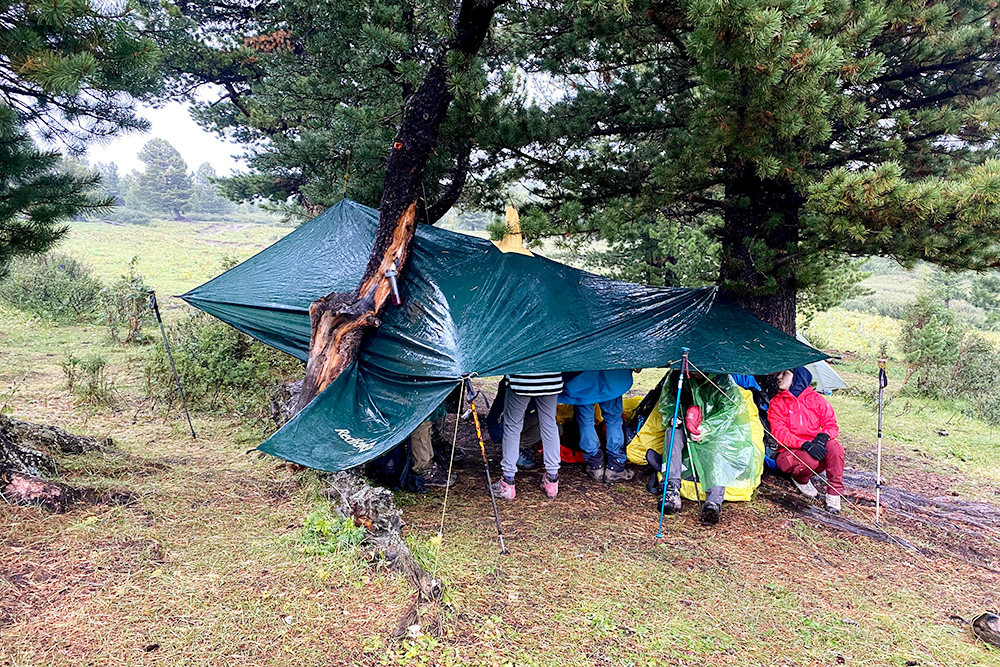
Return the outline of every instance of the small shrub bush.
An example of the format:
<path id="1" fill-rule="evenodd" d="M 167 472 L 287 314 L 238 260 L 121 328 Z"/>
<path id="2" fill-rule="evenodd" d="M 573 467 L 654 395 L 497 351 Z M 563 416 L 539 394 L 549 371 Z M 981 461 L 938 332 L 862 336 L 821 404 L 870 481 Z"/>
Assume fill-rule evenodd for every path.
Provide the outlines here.
<path id="1" fill-rule="evenodd" d="M 48 253 L 40 255 L 19 258 L 13 262 L 10 273 L 6 278 L 0 281 L 0 301 L 14 308 L 39 317 L 63 323 L 77 322 L 92 319 L 98 306 L 102 283 L 94 276 L 89 266 L 63 253 Z"/>
<path id="2" fill-rule="evenodd" d="M 143 326 L 150 323 L 152 316 L 148 304 L 150 287 L 145 283 L 138 269 L 138 257 L 133 257 L 124 274 L 100 292 L 101 303 L 104 311 L 104 319 L 108 327 L 110 339 L 114 342 L 123 345 L 130 345 L 144 342 L 143 333 Z"/>
<path id="3" fill-rule="evenodd" d="M 152 215 L 144 211 L 137 209 L 125 207 L 117 207 L 106 216 L 107 221 L 121 224 L 142 225 L 148 225 L 153 219 Z"/>
<path id="4" fill-rule="evenodd" d="M 929 293 L 922 293 L 910 308 L 901 328 L 901 345 L 909 367 L 916 376 L 918 391 L 930 396 L 941 396 L 949 387 L 953 373 L 953 368 L 959 360 L 964 333 L 952 312 L 944 307 L 940 301 Z"/>
<path id="5" fill-rule="evenodd" d="M 189 406 L 193 409 L 209 410 L 226 409 L 246 417 L 268 417 L 272 388 L 285 380 L 302 373 L 301 362 L 259 342 L 205 313 L 190 313 L 179 322 L 168 327 L 167 333 L 174 359 Z M 170 402 L 178 399 L 176 386 L 165 350 L 158 345 L 146 360 L 144 370 L 147 397 Z"/>
<path id="6" fill-rule="evenodd" d="M 959 398 L 964 404 L 966 413 L 992 424 L 1000 425 L 1000 387 L 997 383 L 995 373 L 1000 364 L 1000 353 L 993 344 L 979 333 L 963 331 L 953 311 L 944 308 L 940 301 L 927 295 L 921 295 L 911 309 L 901 329 L 901 344 L 911 371 L 915 375 L 917 392 L 932 398 Z"/>
<path id="7" fill-rule="evenodd" d="M 303 545 L 305 552 L 311 555 L 329 555 L 333 554 L 344 555 L 354 552 L 362 543 L 365 537 L 365 531 L 363 527 L 355 526 L 353 521 L 339 516 L 334 516 L 327 510 L 316 510 L 305 519 L 300 535 L 300 540 Z"/>
<path id="8" fill-rule="evenodd" d="M 99 355 L 89 355 L 79 358 L 71 354 L 61 364 L 66 380 L 66 386 L 77 398 L 80 404 L 96 407 L 109 407 L 114 405 L 114 383 L 108 374 L 107 360 Z"/>

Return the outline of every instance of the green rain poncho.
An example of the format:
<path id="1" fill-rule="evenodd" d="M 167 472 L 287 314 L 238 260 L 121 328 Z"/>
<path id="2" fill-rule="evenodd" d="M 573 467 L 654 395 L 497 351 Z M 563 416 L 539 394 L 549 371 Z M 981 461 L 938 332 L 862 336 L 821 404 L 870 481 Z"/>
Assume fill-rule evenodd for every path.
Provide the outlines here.
<path id="1" fill-rule="evenodd" d="M 694 499 L 694 474 L 697 470 L 702 499 L 707 488 L 726 486 L 726 500 L 748 500 L 759 483 L 763 465 L 762 429 L 759 424 L 756 408 L 748 391 L 741 389 L 729 375 L 693 375 L 686 382 L 682 392 L 679 416 L 682 420 L 687 408 L 694 404 L 702 409 L 701 442 L 694 442 L 689 439 L 682 458 L 682 496 Z M 676 391 L 676 376 L 674 371 L 665 386 L 658 406 L 666 425 L 673 416 Z M 665 430 L 665 447 L 669 445 L 670 429 Z"/>

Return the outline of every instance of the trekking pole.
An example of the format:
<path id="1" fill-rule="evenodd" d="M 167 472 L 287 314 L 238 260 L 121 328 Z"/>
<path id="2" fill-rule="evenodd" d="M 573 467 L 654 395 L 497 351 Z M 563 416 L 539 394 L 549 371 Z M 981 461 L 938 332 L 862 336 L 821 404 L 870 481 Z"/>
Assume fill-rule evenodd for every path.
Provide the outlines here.
<path id="1" fill-rule="evenodd" d="M 659 523 L 657 538 L 662 538 L 662 529 L 665 507 L 666 493 L 671 460 L 677 427 L 678 413 L 685 372 L 688 366 L 688 358 L 689 348 L 682 347 L 681 369 L 679 374 L 673 419 L 671 423 L 671 433 L 668 452 L 662 457 L 661 470 L 663 477 L 663 489 L 661 501 Z"/>
<path id="2" fill-rule="evenodd" d="M 888 386 L 887 369 L 887 358 L 883 356 L 879 359 L 878 366 L 878 419 L 877 442 L 877 464 L 875 494 L 875 507 L 876 511 L 875 520 L 876 525 L 880 525 L 880 495 L 882 483 L 881 467 L 883 424 L 883 401 L 884 389 Z"/>
<path id="3" fill-rule="evenodd" d="M 165 330 L 158 307 L 158 303 L 155 294 L 154 290 L 149 290 L 149 299 L 150 307 L 154 314 L 159 324 L 165 347 L 182 403 L 183 409 L 188 423 L 192 438 L 196 438 L 196 436 L 189 414 L 184 393 L 182 387 L 174 362 Z"/>
<path id="4" fill-rule="evenodd" d="M 471 410 L 475 425 L 479 444 L 484 464 L 485 472 L 498 534 L 501 550 L 501 555 L 508 555 L 509 553 L 505 545 L 497 506 L 489 469 L 489 464 L 482 435 L 480 423 L 474 401 L 470 401 Z"/>

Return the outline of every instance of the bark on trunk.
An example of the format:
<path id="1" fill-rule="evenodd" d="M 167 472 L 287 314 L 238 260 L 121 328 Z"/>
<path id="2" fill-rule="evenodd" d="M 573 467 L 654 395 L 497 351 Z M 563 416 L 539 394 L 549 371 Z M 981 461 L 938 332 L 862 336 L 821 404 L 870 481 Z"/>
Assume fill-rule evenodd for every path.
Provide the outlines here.
<path id="1" fill-rule="evenodd" d="M 53 455 L 57 453 L 77 454 L 98 450 L 111 444 L 110 437 L 102 443 L 96 439 L 77 435 L 51 426 L 26 422 L 0 415 L 0 474 L 19 473 L 33 477 L 52 477 L 57 473 Z"/>
<path id="2" fill-rule="evenodd" d="M 58 472 L 54 454 L 78 454 L 110 448 L 113 444 L 110 438 L 100 441 L 47 425 L 25 422 L 0 415 L 0 493 L 8 502 L 27 505 L 38 504 L 54 512 L 61 512 L 74 502 L 127 504 L 136 501 L 136 495 L 125 492 L 74 488 L 44 479 L 55 477 Z"/>
<path id="3" fill-rule="evenodd" d="M 796 297 L 797 287 L 789 262 L 789 255 L 799 237 L 799 215 L 803 198 L 787 183 L 759 178 L 753 170 L 746 168 L 733 168 L 731 179 L 727 182 L 721 236 L 721 261 L 719 281 L 722 294 L 764 321 L 789 334 L 795 334 Z"/>
<path id="4" fill-rule="evenodd" d="M 386 274 L 391 269 L 401 276 L 405 269 L 413 236 L 419 219 L 423 218 L 422 181 L 428 159 L 437 144 L 439 132 L 453 97 L 447 85 L 448 77 L 455 73 L 448 65 L 457 55 L 460 69 L 467 69 L 472 63 L 486 36 L 496 8 L 503 3 L 463 0 L 455 24 L 455 34 L 427 72 L 419 87 L 407 100 L 399 130 L 388 154 L 379 221 L 369 261 L 358 288 L 349 293 L 332 293 L 311 304 L 311 340 L 305 380 L 296 409 L 301 409 L 355 361 L 366 329 L 378 326 L 390 296 L 390 282 Z"/>

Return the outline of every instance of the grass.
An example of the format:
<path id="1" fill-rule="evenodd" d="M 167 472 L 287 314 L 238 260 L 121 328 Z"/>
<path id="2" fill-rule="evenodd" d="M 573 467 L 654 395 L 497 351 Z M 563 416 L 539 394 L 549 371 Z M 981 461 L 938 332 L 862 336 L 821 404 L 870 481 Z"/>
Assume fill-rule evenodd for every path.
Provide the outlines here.
<path id="1" fill-rule="evenodd" d="M 33 507 L 0 506 L 0 664 L 21 667 L 40 665 L 561 665 L 997 665 L 996 652 L 977 642 L 951 616 L 970 618 L 996 604 L 997 575 L 955 559 L 917 554 L 808 523 L 763 499 L 725 506 L 722 523 L 712 530 L 698 525 L 694 506 L 667 520 L 664 539 L 656 539 L 656 505 L 639 480 L 614 486 L 592 484 L 578 467 L 565 467 L 559 497 L 548 501 L 537 488 L 538 473 L 519 475 L 517 502 L 499 507 L 511 556 L 499 557 L 491 508 L 473 450 L 449 499 L 443 544 L 436 544 L 443 494 L 405 495 L 406 534 L 417 552 L 447 584 L 446 605 L 421 617 L 421 632 L 400 641 L 387 638 L 411 597 L 403 579 L 364 559 L 345 526 L 332 523 L 315 474 L 292 472 L 278 461 L 246 453 L 263 435 L 222 414 L 193 414 L 198 440 L 190 439 L 180 413 L 142 401 L 135 359 L 145 352 L 107 345 L 100 326 L 52 327 L 8 310 L 0 313 L 0 400 L 17 416 L 115 440 L 115 450 L 61 459 L 64 482 L 129 491 L 139 498 L 131 505 L 79 505 L 58 516 Z M 1000 492 L 999 436 L 979 422 L 959 417 L 947 404 L 894 395 L 886 411 L 885 461 L 890 482 L 985 500 Z M 105 248 L 107 264 L 137 255 L 151 282 L 181 292 L 213 274 L 218 264 L 215 244 L 184 240 L 182 228 L 117 228 L 119 248 Z M 833 397 L 853 466 L 871 467 L 875 440 L 872 359 L 862 355 L 839 367 L 855 390 Z M 121 398 L 116 409 L 79 408 L 63 384 L 59 363 L 66 355 L 97 351 L 107 358 Z M 69 244 L 83 256 L 101 242 L 75 230 Z M 829 325 L 828 336 L 845 336 L 845 351 L 868 334 Z M 645 370 L 637 379 L 636 390 L 655 384 L 659 373 Z M 264 239 L 233 239 L 247 255 Z M 175 240 L 169 251 L 151 241 L 158 233 Z M 904 525 L 889 520 L 888 530 L 913 540 Z M 900 385 L 900 367 L 893 364 L 891 391 Z M 463 423 L 461 437 L 470 442 L 471 426 Z M 867 514 L 848 508 L 847 515 L 864 520 Z M 193 266 L 181 270 L 185 252 Z"/>

